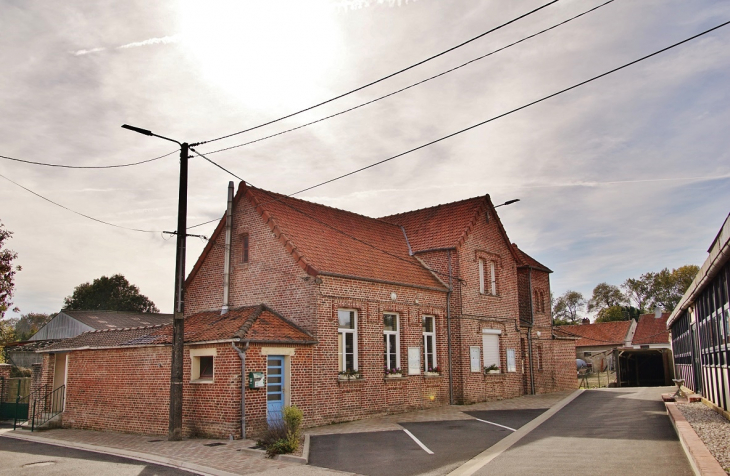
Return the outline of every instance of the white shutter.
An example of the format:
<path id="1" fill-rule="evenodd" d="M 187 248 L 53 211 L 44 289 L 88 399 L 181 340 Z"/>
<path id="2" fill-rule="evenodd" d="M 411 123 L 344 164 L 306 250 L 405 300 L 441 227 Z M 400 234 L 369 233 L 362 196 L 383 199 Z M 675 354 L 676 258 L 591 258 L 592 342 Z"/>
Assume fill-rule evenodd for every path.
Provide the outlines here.
<path id="1" fill-rule="evenodd" d="M 479 259 L 478 263 L 479 279 L 479 285 L 480 293 L 483 294 L 485 293 L 485 279 L 484 260 L 480 259 Z"/>
<path id="2" fill-rule="evenodd" d="M 500 360 L 499 341 L 499 335 L 493 334 L 485 334 L 483 337 L 483 356 L 484 366 L 487 367 L 494 365 L 501 368 Z"/>

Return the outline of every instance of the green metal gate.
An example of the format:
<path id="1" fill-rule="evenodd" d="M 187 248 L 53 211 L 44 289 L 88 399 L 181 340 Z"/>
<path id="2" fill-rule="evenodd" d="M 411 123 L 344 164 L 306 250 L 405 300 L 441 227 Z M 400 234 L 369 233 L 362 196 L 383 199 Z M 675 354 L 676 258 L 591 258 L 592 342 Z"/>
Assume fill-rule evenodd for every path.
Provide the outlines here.
<path id="1" fill-rule="evenodd" d="M 31 378 L 26 377 L 16 378 L 2 379 L 0 391 L 0 420 L 19 419 L 27 419 L 29 405 L 27 397 L 30 393 L 31 383 Z"/>

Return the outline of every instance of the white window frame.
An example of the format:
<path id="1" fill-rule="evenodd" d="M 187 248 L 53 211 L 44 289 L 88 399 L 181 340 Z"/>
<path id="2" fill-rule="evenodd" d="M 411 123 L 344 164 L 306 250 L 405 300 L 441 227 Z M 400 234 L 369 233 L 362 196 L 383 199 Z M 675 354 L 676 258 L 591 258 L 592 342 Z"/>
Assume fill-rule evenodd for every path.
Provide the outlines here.
<path id="1" fill-rule="evenodd" d="M 488 367 L 494 364 L 502 371 L 501 360 L 500 337 L 502 331 L 498 329 L 482 329 L 482 344 L 483 366 Z M 496 343 L 496 352 L 494 352 L 492 345 L 491 344 Z M 496 361 L 494 361 L 494 355 L 496 355 Z"/>
<path id="2" fill-rule="evenodd" d="M 494 261 L 490 261 L 490 285 L 491 295 L 497 296 L 496 287 L 496 280 L 495 265 Z"/>
<path id="3" fill-rule="evenodd" d="M 421 319 L 430 319 L 432 323 L 432 331 L 428 332 L 423 329 L 423 339 L 424 371 L 428 372 L 428 357 L 429 355 L 427 350 L 428 348 L 427 342 L 430 337 L 431 341 L 431 345 L 433 362 L 433 368 L 438 366 L 437 360 L 436 341 L 436 321 L 435 316 L 428 315 L 424 315 Z"/>
<path id="4" fill-rule="evenodd" d="M 484 259 L 479 258 L 478 262 L 479 278 L 479 291 L 481 294 L 485 294 L 485 264 Z"/>
<path id="5" fill-rule="evenodd" d="M 383 313 L 383 319 L 386 315 L 394 316 L 394 319 L 396 331 L 383 330 L 384 337 L 385 336 L 395 335 L 395 365 L 385 363 L 389 361 L 389 354 L 393 354 L 393 350 L 390 347 L 390 338 L 384 338 L 384 366 L 390 369 L 397 368 L 401 368 L 400 355 L 400 333 L 399 314 L 390 312 Z"/>
<path id="6" fill-rule="evenodd" d="M 338 372 L 347 371 L 346 366 L 345 339 L 347 334 L 352 334 L 353 338 L 353 371 L 358 371 L 358 336 L 357 332 L 358 324 L 358 312 L 354 309 L 337 309 L 338 317 Z M 353 328 L 339 328 L 339 313 L 341 312 L 352 313 L 353 324 Z"/>

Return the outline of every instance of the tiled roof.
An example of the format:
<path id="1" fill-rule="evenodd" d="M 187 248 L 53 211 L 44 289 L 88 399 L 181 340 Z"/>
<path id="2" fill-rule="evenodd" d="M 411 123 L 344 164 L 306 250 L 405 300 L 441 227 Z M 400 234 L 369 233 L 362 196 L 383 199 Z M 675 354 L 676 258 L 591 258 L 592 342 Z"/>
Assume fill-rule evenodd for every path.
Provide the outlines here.
<path id="1" fill-rule="evenodd" d="M 560 326 L 560 330 L 568 335 L 573 335 L 582 337 L 576 343 L 576 347 L 593 346 L 624 345 L 626 337 L 632 325 L 632 321 L 619 321 L 615 322 L 610 322 L 576 325 L 572 325 Z"/>
<path id="2" fill-rule="evenodd" d="M 670 342 L 669 337 L 669 333 L 666 326 L 670 313 L 662 313 L 660 318 L 656 318 L 654 314 L 645 314 L 640 316 L 632 342 L 634 345 L 645 344 L 666 344 Z"/>
<path id="3" fill-rule="evenodd" d="M 130 345 L 130 341 L 141 338 L 161 329 L 162 325 L 120 329 L 112 329 L 89 331 L 74 337 L 58 341 L 52 345 L 41 349 L 40 352 L 52 352 L 62 350 L 90 348 L 118 347 L 119 346 Z"/>
<path id="4" fill-rule="evenodd" d="M 316 341 L 311 335 L 266 306 L 260 305 L 233 309 L 222 316 L 219 310 L 201 312 L 190 316 L 185 319 L 185 342 L 193 343 L 233 339 L 238 338 L 258 342 L 299 343 L 315 343 Z M 172 326 L 167 326 L 154 333 L 157 338 L 153 343 L 172 343 Z"/>
<path id="5" fill-rule="evenodd" d="M 220 310 L 200 312 L 185 318 L 185 343 L 192 343 L 243 339 L 254 342 L 314 344 L 316 340 L 308 333 L 266 306 L 260 305 L 233 309 L 221 316 Z M 151 326 L 123 329 L 113 329 L 87 332 L 75 337 L 60 341 L 42 350 L 51 351 L 91 348 L 102 348 L 128 346 L 159 345 L 172 344 L 172 324 L 162 326 Z"/>
<path id="6" fill-rule="evenodd" d="M 512 243 L 512 247 L 519 259 L 518 265 L 525 266 L 529 266 L 552 274 L 552 270 L 551 270 L 533 258 L 528 255 L 518 247 L 515 243 Z"/>
<path id="7" fill-rule="evenodd" d="M 305 271 L 311 275 L 324 274 L 363 278 L 445 290 L 445 286 L 423 265 L 409 253 L 408 245 L 400 227 L 384 221 L 267 191 L 241 183 L 236 198 L 236 203 L 243 199 L 249 200 L 285 248 Z M 224 229 L 222 219 L 209 243 L 187 279 L 193 278 L 217 237 Z"/>
<path id="8" fill-rule="evenodd" d="M 62 310 L 61 312 L 84 324 L 97 330 L 107 329 L 139 327 L 167 324 L 171 322 L 173 318 L 173 314 L 145 313 L 141 313 L 117 311 L 91 310 Z"/>
<path id="9" fill-rule="evenodd" d="M 388 216 L 380 218 L 381 220 L 405 227 L 411 248 L 415 252 L 431 249 L 456 247 L 472 227 L 479 212 L 486 207 L 487 202 L 486 197 L 482 196 L 464 200 Z"/>

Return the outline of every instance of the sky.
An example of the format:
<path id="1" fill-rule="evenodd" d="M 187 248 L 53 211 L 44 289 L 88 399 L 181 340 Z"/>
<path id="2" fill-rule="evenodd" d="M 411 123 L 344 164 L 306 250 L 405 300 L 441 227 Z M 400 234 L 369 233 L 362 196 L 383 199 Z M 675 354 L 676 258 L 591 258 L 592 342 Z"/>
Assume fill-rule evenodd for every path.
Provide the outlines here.
<path id="1" fill-rule="evenodd" d="M 74 287 L 104 275 L 123 274 L 164 312 L 172 312 L 175 240 L 160 232 L 176 228 L 179 163 L 176 144 L 120 128 L 127 123 L 182 142 L 208 141 L 272 121 L 354 89 L 426 59 L 550 2 L 530 0 L 391 0 L 129 1 L 125 2 L 0 0 L 0 52 L 4 73 L 0 77 L 0 155 L 29 161 L 80 166 L 115 165 L 172 155 L 132 167 L 107 169 L 71 169 L 33 165 L 0 158 L 0 220 L 14 235 L 6 246 L 18 253 L 14 303 L 21 313 L 58 312 Z M 603 78 L 373 168 L 304 193 L 301 198 L 375 217 L 489 194 L 495 204 L 517 198 L 521 201 L 498 210 L 511 241 L 553 270 L 551 288 L 556 297 L 571 288 L 588 296 L 600 281 L 617 285 L 642 273 L 704 262 L 706 251 L 730 210 L 730 25 Z M 581 82 L 730 20 L 730 1 L 616 0 L 557 28 L 400 93 L 327 120 L 245 146 L 216 152 L 311 122 L 383 96 L 484 55 L 597 6 L 606 0 L 560 0 L 522 19 L 401 74 L 327 104 L 255 130 L 198 146 L 197 150 L 255 186 L 289 194 L 446 136 Z M 190 160 L 188 225 L 205 222 L 223 215 L 229 175 L 198 157 Z M 120 226 L 155 231 L 142 233 L 105 225 L 64 210 L 11 183 L 6 178 L 74 211 Z M 191 269 L 206 243 L 199 238 L 188 238 L 187 271 Z M 215 222 L 190 232 L 210 236 Z"/>

